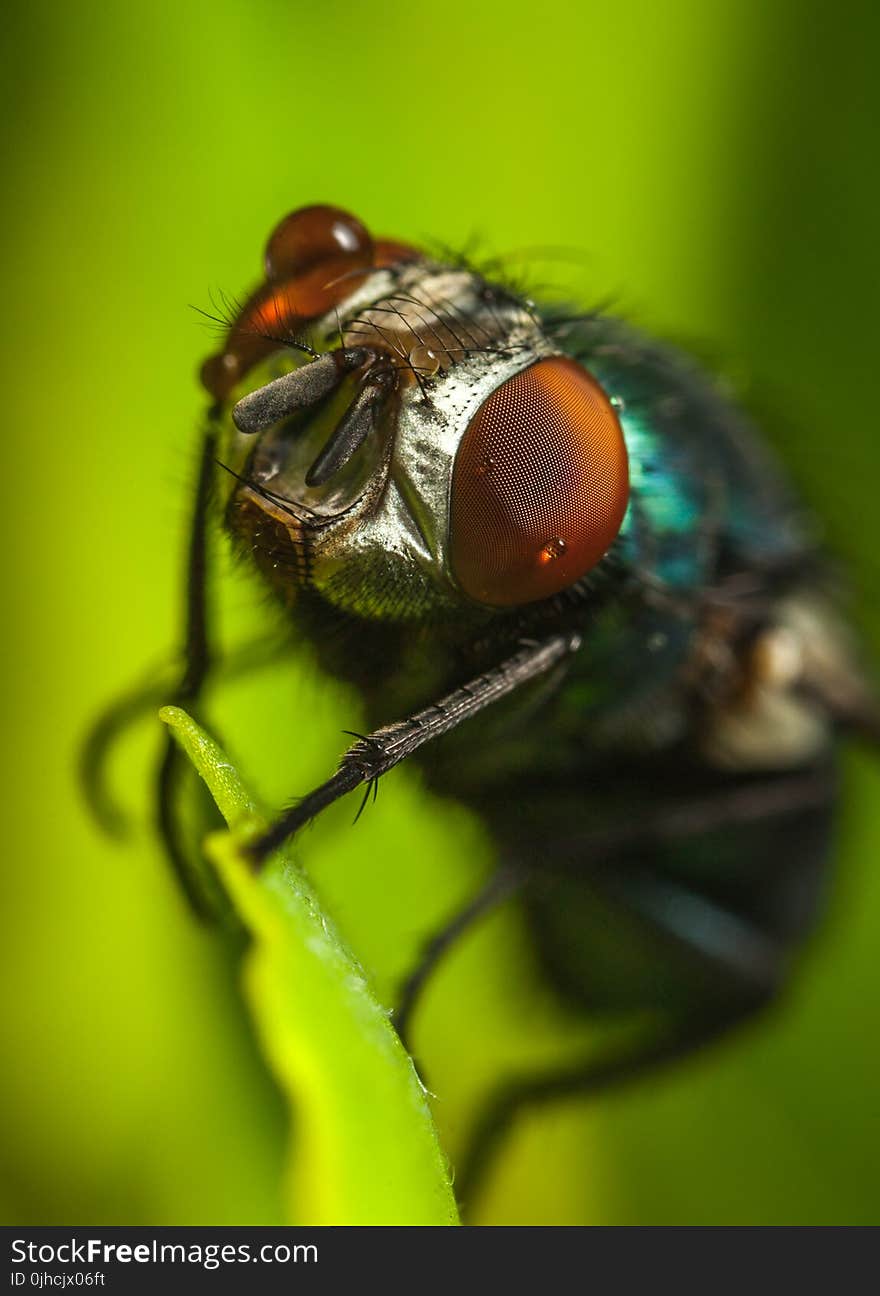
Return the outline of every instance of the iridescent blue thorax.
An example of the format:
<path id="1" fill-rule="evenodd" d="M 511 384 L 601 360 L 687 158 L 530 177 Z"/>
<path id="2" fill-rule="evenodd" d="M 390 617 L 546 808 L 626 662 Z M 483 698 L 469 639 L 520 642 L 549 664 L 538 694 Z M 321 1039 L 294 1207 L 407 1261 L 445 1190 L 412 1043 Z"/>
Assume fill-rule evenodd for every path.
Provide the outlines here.
<path id="1" fill-rule="evenodd" d="M 617 407 L 629 452 L 631 496 L 618 547 L 620 560 L 643 577 L 673 589 L 694 592 L 736 569 L 772 570 L 799 560 L 810 543 L 804 520 L 770 455 L 764 450 L 748 420 L 719 385 L 682 354 L 647 339 L 620 322 L 600 317 L 576 327 L 564 340 L 565 349 L 595 374 Z"/>

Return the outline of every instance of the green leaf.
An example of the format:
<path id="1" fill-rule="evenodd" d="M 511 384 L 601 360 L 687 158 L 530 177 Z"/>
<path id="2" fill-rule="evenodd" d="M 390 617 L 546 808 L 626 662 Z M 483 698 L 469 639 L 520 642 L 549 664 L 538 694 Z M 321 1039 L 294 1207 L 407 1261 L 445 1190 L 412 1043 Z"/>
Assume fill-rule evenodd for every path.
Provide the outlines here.
<path id="1" fill-rule="evenodd" d="M 166 706 L 160 713 L 212 793 L 231 831 L 212 835 L 205 847 L 251 940 L 244 964 L 243 988 L 261 1050 L 292 1111 L 292 1132 L 285 1198 L 291 1222 L 313 1225 L 441 1225 L 458 1223 L 454 1197 L 424 1091 L 411 1062 L 361 970 L 320 907 L 311 885 L 286 852 L 281 852 L 257 875 L 240 850 L 240 842 L 264 823 L 255 804 L 222 750 L 183 710 Z"/>

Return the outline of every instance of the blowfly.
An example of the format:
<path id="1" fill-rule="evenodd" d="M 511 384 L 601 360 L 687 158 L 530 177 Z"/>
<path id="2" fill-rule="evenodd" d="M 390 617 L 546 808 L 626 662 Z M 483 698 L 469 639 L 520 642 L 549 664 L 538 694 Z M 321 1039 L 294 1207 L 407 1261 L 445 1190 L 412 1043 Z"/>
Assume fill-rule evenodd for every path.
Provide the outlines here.
<path id="1" fill-rule="evenodd" d="M 497 844 L 498 868 L 486 887 L 434 937 L 405 985 L 395 1020 L 404 1039 L 421 989 L 451 943 L 497 904 L 514 899 L 523 906 L 539 959 L 554 989 L 585 1013 L 638 1013 L 652 1024 L 619 1045 L 555 1072 L 506 1080 L 480 1116 L 456 1187 L 467 1200 L 513 1118 L 528 1104 L 619 1085 L 714 1041 L 773 1001 L 820 910 L 830 858 L 838 742 L 847 733 L 878 741 L 880 721 L 837 599 L 833 570 L 815 541 L 813 526 L 743 413 L 690 359 L 604 313 L 537 306 L 486 268 L 372 236 L 353 215 L 315 205 L 286 216 L 268 239 L 263 282 L 228 318 L 220 347 L 201 370 L 210 401 L 193 516 L 184 674 L 172 700 L 195 704 L 212 658 L 206 632 L 206 521 L 216 507 L 234 544 L 275 592 L 328 671 L 359 688 L 372 732 L 355 740 L 327 781 L 296 801 L 251 848 L 255 866 L 335 800 L 359 788 L 366 795 L 390 768 L 411 757 L 431 788 L 460 799 L 483 817 Z M 159 773 L 159 818 L 170 855 L 198 903 L 175 812 L 176 756 L 170 745 Z M 119 714 L 100 725 L 86 756 L 93 777 Z"/>

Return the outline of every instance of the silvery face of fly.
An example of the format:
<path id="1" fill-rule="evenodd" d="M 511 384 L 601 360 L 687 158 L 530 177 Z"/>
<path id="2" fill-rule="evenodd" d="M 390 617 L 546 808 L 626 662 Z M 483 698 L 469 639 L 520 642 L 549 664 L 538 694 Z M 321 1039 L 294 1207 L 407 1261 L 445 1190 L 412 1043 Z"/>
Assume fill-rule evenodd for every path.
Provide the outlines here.
<path id="1" fill-rule="evenodd" d="M 333 305 L 306 322 L 301 315 L 301 279 L 310 267 L 288 261 L 280 284 L 270 279 L 266 297 L 235 320 L 223 351 L 207 369 L 210 381 L 224 362 L 237 361 L 236 345 L 260 327 L 264 338 L 289 339 L 304 350 L 279 349 L 239 372 L 224 462 L 239 478 L 228 508 L 229 524 L 257 554 L 269 548 L 271 559 L 261 564 L 278 585 L 308 586 L 347 612 L 383 619 L 412 619 L 465 604 L 491 608 L 530 604 L 570 587 L 601 561 L 620 530 L 628 499 L 628 459 L 623 435 L 612 401 L 585 369 L 563 353 L 528 304 L 467 269 L 451 268 L 409 253 L 392 265 L 328 273 L 325 290 Z"/>

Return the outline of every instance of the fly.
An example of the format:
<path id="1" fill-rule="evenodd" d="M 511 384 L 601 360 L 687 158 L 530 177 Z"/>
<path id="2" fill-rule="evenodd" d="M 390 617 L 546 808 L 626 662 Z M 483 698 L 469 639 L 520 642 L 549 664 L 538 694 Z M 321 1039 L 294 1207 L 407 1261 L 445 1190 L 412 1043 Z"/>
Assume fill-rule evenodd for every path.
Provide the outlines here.
<path id="1" fill-rule="evenodd" d="M 653 1023 L 624 1041 L 556 1072 L 506 1079 L 481 1114 L 456 1189 L 469 1200 L 510 1123 L 528 1105 L 619 1085 L 714 1042 L 773 1001 L 821 910 L 830 859 L 838 742 L 847 732 L 878 742 L 880 716 L 837 603 L 834 579 L 806 516 L 746 418 L 691 361 L 607 314 L 541 308 L 478 269 L 371 236 L 358 220 L 335 208 L 314 205 L 287 216 L 269 238 L 264 283 L 231 314 L 220 349 L 201 370 L 210 399 L 189 551 L 185 669 L 173 701 L 194 704 L 213 661 L 206 627 L 207 519 L 216 506 L 237 548 L 272 587 L 329 672 L 359 687 L 372 731 L 352 742 L 332 776 L 282 813 L 251 850 L 255 867 L 336 799 L 359 788 L 366 797 L 384 773 L 408 758 L 418 761 L 429 785 L 481 814 L 497 845 L 498 870 L 483 890 L 434 937 L 405 984 L 395 1019 L 404 1041 L 422 989 L 452 942 L 494 907 L 515 897 L 523 906 L 541 964 L 557 993 L 585 1014 L 639 1013 Z M 178 751 L 170 740 L 159 776 L 159 819 L 168 851 L 196 906 L 206 905 L 185 854 L 177 806 Z M 93 798 L 100 798 L 100 758 L 125 707 L 96 731 L 86 757 Z"/>

